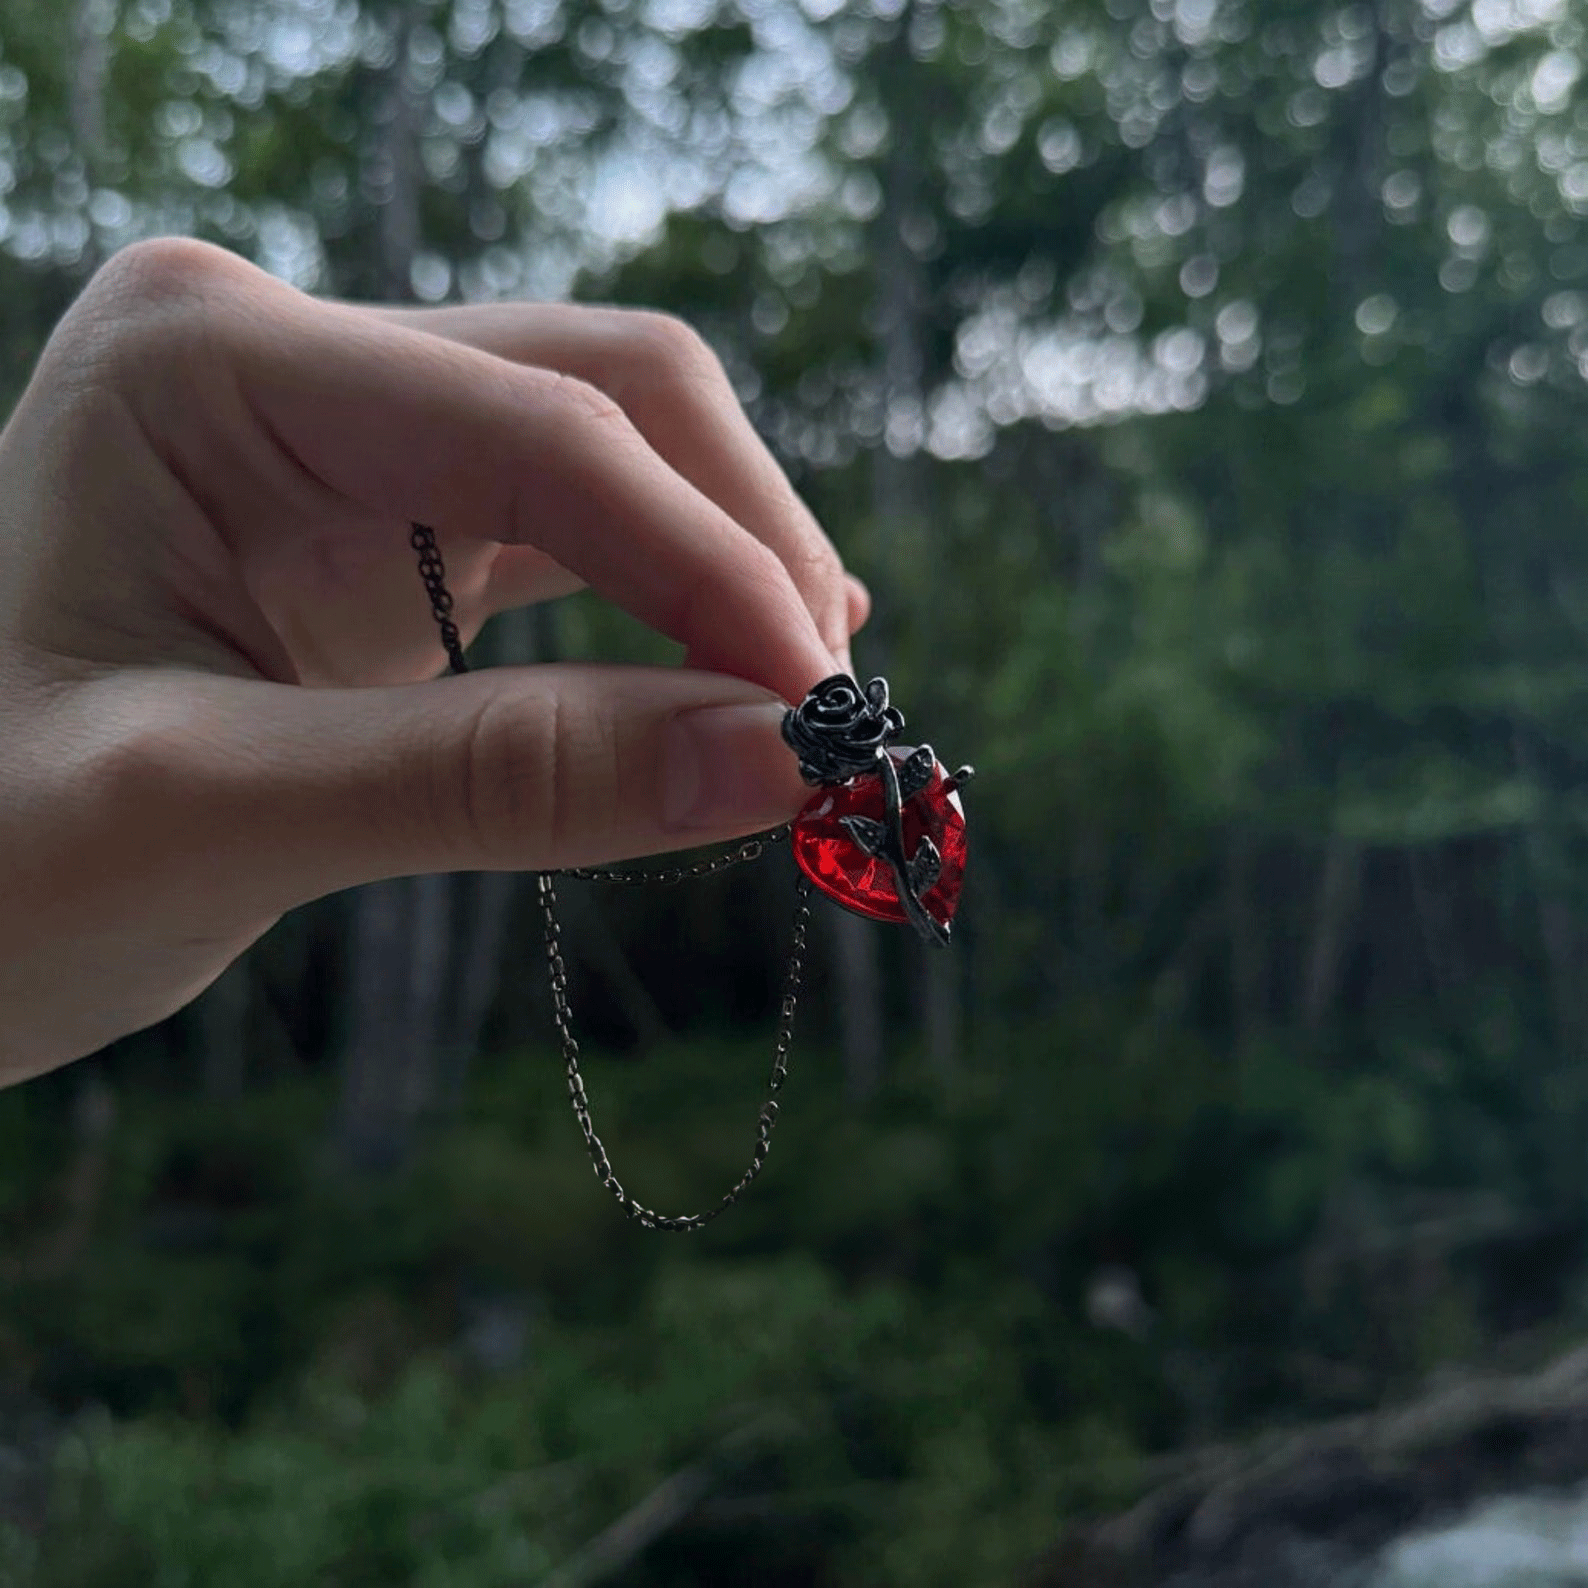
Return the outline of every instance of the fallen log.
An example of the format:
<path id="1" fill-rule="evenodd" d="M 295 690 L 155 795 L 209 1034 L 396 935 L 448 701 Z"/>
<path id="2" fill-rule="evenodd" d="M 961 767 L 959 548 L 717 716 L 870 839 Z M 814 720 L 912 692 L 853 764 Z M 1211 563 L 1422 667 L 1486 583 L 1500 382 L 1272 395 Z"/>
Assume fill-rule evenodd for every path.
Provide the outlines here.
<path id="1" fill-rule="evenodd" d="M 1371 1557 L 1394 1537 L 1450 1519 L 1484 1497 L 1575 1486 L 1588 1477 L 1588 1346 L 1579 1346 L 1533 1374 L 1473 1377 L 1442 1386 L 1406 1404 L 1187 1454 L 1175 1472 L 1120 1515 L 1076 1527 L 1026 1574 L 1023 1588 L 1342 1588 L 1363 1580 Z"/>

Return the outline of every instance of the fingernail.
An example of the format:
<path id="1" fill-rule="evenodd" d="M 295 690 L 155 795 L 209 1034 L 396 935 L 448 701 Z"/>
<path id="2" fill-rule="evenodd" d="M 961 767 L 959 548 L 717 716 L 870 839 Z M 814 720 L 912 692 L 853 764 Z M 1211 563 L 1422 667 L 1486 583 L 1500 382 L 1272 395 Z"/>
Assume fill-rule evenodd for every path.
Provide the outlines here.
<path id="1" fill-rule="evenodd" d="M 767 703 L 696 708 L 678 715 L 667 725 L 663 754 L 662 816 L 665 827 L 674 830 L 701 830 L 770 825 L 790 818 L 800 806 L 803 789 L 795 757 L 781 739 L 782 705 Z"/>

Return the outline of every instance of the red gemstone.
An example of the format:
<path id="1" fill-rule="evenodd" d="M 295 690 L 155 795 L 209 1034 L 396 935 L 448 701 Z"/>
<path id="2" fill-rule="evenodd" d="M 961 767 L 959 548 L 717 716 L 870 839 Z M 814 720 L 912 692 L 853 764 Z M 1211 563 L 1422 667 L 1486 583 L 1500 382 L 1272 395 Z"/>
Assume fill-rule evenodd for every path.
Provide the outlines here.
<path id="1" fill-rule="evenodd" d="M 908 918 L 899 897 L 893 868 L 885 858 L 868 855 L 842 823 L 847 815 L 883 821 L 885 805 L 882 779 L 875 775 L 864 775 L 844 784 L 819 790 L 804 807 L 792 827 L 792 847 L 796 861 L 815 886 L 851 910 L 879 920 L 905 922 Z M 942 858 L 937 881 L 920 896 L 924 907 L 940 924 L 947 925 L 955 912 L 963 880 L 967 844 L 964 812 L 957 793 L 947 788 L 947 773 L 940 762 L 934 764 L 929 783 L 903 805 L 902 818 L 906 855 L 913 856 L 923 835 L 931 837 Z M 901 767 L 912 751 L 895 746 L 887 752 Z"/>

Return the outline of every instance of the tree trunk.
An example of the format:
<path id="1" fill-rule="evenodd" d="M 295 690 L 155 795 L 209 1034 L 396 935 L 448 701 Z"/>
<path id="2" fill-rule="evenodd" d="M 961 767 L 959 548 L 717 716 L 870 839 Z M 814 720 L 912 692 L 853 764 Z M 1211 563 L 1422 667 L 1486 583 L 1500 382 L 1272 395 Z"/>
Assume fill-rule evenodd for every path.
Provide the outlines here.
<path id="1" fill-rule="evenodd" d="M 71 1271 L 88 1251 L 111 1176 L 111 1137 L 118 1114 L 116 1095 L 92 1058 L 76 1066 L 77 1077 L 72 1120 L 74 1145 L 55 1192 L 60 1214 L 53 1226 L 42 1233 L 30 1249 L 13 1257 L 0 1251 L 0 1283 L 55 1282 Z"/>
<path id="2" fill-rule="evenodd" d="M 243 1092 L 246 1079 L 250 1017 L 253 1003 L 250 961 L 246 954 L 230 966 L 198 999 L 197 1011 L 201 1050 L 200 1090 L 205 1098 L 221 1101 L 236 1098 Z"/>
<path id="3" fill-rule="evenodd" d="M 1569 1054 L 1580 1050 L 1586 1025 L 1577 927 L 1573 911 L 1562 887 L 1567 873 L 1556 834 L 1550 830 L 1547 815 L 1529 821 L 1522 833 L 1522 850 L 1536 903 L 1539 940 L 1543 951 L 1557 1035 L 1562 1051 Z M 1526 731 L 1518 725 L 1512 729 L 1514 763 L 1536 790 L 1543 792 L 1548 784 Z"/>
<path id="4" fill-rule="evenodd" d="M 1442 1018 L 1449 1018 L 1451 993 L 1463 983 L 1461 957 L 1452 917 L 1452 901 L 1445 874 L 1450 863 L 1446 851 L 1414 846 L 1407 849 L 1405 857 L 1425 967 L 1434 1004 Z"/>
<path id="5" fill-rule="evenodd" d="M 414 0 L 408 0 L 394 12 L 395 54 L 385 80 L 380 109 L 381 133 L 372 152 L 371 190 L 377 195 L 377 238 L 380 291 L 388 301 L 402 301 L 412 297 L 411 266 L 419 241 L 419 200 L 423 174 L 419 146 L 421 106 L 408 74 L 409 42 L 423 8 Z"/>
<path id="6" fill-rule="evenodd" d="M 846 1094 L 852 1102 L 863 1102 L 875 1093 L 883 1078 L 885 1057 L 882 977 L 876 925 L 848 911 L 835 909 L 823 912 L 830 925 L 829 943 L 833 956 Z"/>
<path id="7" fill-rule="evenodd" d="M 423 957 L 415 951 L 436 941 L 420 927 L 418 885 L 424 878 L 396 878 L 366 885 L 353 895 L 349 1033 L 343 1054 L 341 1096 L 337 1131 L 340 1154 L 345 1164 L 358 1169 L 389 1169 L 401 1164 L 411 1146 L 418 1115 L 433 1096 L 435 1031 L 425 1032 L 419 1024 L 422 1011 L 433 1007 L 432 999 L 415 987 L 414 974 L 433 974 L 433 967 L 415 964 Z"/>
<path id="8" fill-rule="evenodd" d="M 1320 1030 L 1335 1002 L 1361 886 L 1362 858 L 1358 844 L 1336 834 L 1328 842 L 1321 874 L 1308 955 L 1301 1011 L 1305 1028 L 1313 1032 Z"/>
<path id="9" fill-rule="evenodd" d="M 1255 859 L 1251 838 L 1238 827 L 1230 833 L 1227 847 L 1226 878 L 1228 926 L 1230 947 L 1232 1000 L 1236 1040 L 1243 1049 L 1259 1036 L 1268 1018 L 1265 979 L 1266 961 L 1259 913 L 1255 906 Z"/>
<path id="10" fill-rule="evenodd" d="M 927 1062 L 930 1071 L 940 1081 L 950 1080 L 959 1068 L 962 1009 L 962 946 L 957 944 L 947 953 L 926 944 L 921 944 L 919 953 L 921 996 Z"/>
<path id="11" fill-rule="evenodd" d="M 79 0 L 74 17 L 75 63 L 69 94 L 69 118 L 75 144 L 91 184 L 103 158 L 105 141 L 104 94 L 110 59 L 109 37 L 115 21 L 115 6 L 105 0 Z M 84 264 L 89 271 L 98 263 L 91 241 Z"/>
<path id="12" fill-rule="evenodd" d="M 447 997 L 456 891 L 451 875 L 390 879 L 364 887 L 354 894 L 348 1028 L 337 1131 L 343 1161 L 360 1168 L 392 1168 L 405 1159 L 421 1119 L 452 1089 L 442 1083 L 443 1017 L 458 1005 Z M 394 13 L 396 51 L 382 91 L 379 138 L 371 153 L 371 191 L 377 194 L 378 275 L 383 298 L 401 302 L 411 296 L 410 267 L 417 242 L 421 175 L 418 144 L 421 107 L 408 77 L 408 42 L 421 10 L 411 2 Z M 415 605 L 424 598 L 415 570 Z"/>
<path id="13" fill-rule="evenodd" d="M 499 990 L 508 929 L 520 878 L 514 872 L 481 872 L 468 879 L 453 879 L 458 917 L 469 924 L 468 935 L 453 957 L 453 990 L 441 1039 L 440 1077 L 437 1091 L 439 1104 L 449 1112 L 457 1107 Z"/>
<path id="14" fill-rule="evenodd" d="M 911 8 L 907 5 L 883 65 L 883 98 L 892 128 L 882 175 L 882 205 L 876 223 L 875 312 L 879 338 L 880 376 L 886 415 L 884 441 L 872 453 L 872 502 L 876 536 L 875 561 L 885 580 L 898 575 L 920 539 L 928 518 L 919 438 L 902 432 L 923 422 L 925 356 L 923 318 L 928 293 L 920 262 L 907 240 L 919 206 L 920 164 L 915 118 L 919 111 L 907 41 Z M 869 1095 L 881 1081 L 885 1059 L 883 978 L 874 928 L 847 916 L 833 937 L 839 979 L 841 1030 L 849 1094 L 858 1099 Z M 918 960 L 915 1002 L 933 1069 L 946 1074 L 957 1065 L 960 1019 L 958 967 L 936 953 Z M 883 602 L 867 634 L 875 668 L 886 674 L 893 658 L 894 634 Z M 922 602 L 922 585 L 931 588 L 931 567 L 916 581 L 917 623 L 931 626 L 930 600 Z"/>

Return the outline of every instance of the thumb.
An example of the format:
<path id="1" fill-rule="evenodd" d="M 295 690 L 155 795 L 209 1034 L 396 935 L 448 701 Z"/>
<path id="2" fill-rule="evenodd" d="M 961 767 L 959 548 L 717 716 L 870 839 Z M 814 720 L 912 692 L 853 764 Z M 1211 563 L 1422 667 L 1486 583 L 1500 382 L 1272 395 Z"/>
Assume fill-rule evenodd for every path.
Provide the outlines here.
<path id="1" fill-rule="evenodd" d="M 144 854 L 191 876 L 195 863 L 242 906 L 280 910 L 342 888 L 385 877 L 447 870 L 556 869 L 685 848 L 744 835 L 792 817 L 808 793 L 779 731 L 784 704 L 761 688 L 716 673 L 643 667 L 541 665 L 508 667 L 389 688 L 317 689 L 203 675 L 152 674 L 136 710 L 120 709 L 137 777 L 116 780 L 123 814 L 133 819 Z"/>

